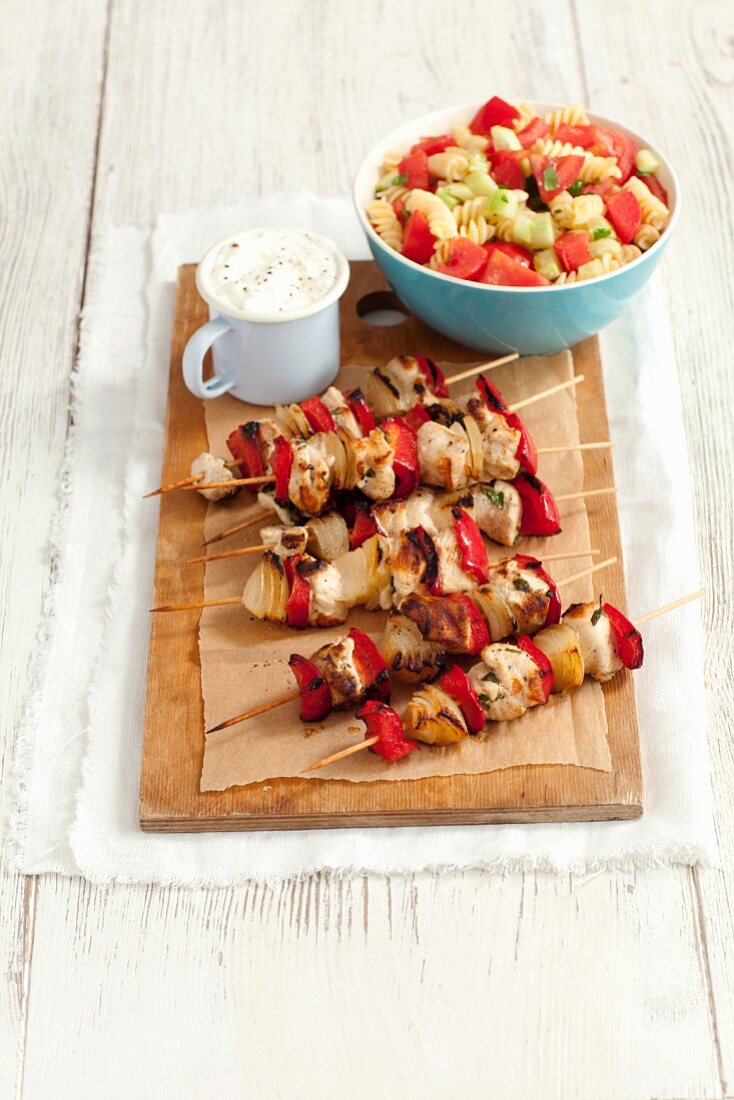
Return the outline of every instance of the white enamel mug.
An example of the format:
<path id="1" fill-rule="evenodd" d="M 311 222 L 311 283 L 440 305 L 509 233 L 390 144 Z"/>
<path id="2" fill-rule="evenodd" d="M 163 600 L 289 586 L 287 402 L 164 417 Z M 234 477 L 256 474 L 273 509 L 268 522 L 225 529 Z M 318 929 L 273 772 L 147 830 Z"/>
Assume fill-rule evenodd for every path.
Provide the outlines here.
<path id="1" fill-rule="evenodd" d="M 197 397 L 208 399 L 227 393 L 243 401 L 263 405 L 294 403 L 324 390 L 333 382 L 340 366 L 339 300 L 349 281 L 349 264 L 329 238 L 309 232 L 308 237 L 328 250 L 336 260 L 336 279 L 326 293 L 316 301 L 297 309 L 266 312 L 241 309 L 218 297 L 211 286 L 210 272 L 221 247 L 246 236 L 247 230 L 218 243 L 208 251 L 197 267 L 196 287 L 209 306 L 210 321 L 197 330 L 188 341 L 183 356 L 183 375 L 186 386 Z M 207 381 L 203 377 L 204 357 L 211 347 L 214 373 Z M 278 230 L 298 237 L 303 230 Z"/>

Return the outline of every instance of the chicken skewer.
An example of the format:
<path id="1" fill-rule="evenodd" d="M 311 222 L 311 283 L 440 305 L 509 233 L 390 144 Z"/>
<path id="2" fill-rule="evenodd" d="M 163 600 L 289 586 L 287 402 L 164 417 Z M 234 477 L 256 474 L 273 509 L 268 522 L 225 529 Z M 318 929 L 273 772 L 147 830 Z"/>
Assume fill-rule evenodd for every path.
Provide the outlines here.
<path id="1" fill-rule="evenodd" d="M 275 500 L 289 504 L 303 514 L 317 514 L 325 508 L 333 490 L 359 489 L 372 500 L 406 497 L 420 481 L 454 490 L 486 477 L 514 477 L 521 467 L 533 474 L 537 469 L 537 452 L 525 428 L 513 410 L 579 384 L 582 375 L 526 399 L 515 406 L 508 406 L 486 377 L 478 380 L 479 396 L 470 397 L 467 410 L 451 402 L 415 406 L 408 417 L 387 416 L 377 428 L 372 417 L 360 427 L 351 411 L 347 410 L 350 420 L 338 422 L 320 399 L 310 398 L 300 406 L 299 436 L 284 428 L 282 416 L 247 422 L 231 433 L 226 443 L 245 477 L 237 478 L 208 452 L 197 457 L 191 472 L 201 476 L 195 482 L 179 486 L 181 491 L 199 491 L 210 501 L 232 495 L 242 485 L 275 483 Z"/>
<path id="2" fill-rule="evenodd" d="M 577 688 L 587 676 L 604 683 L 624 668 L 634 670 L 642 666 L 644 653 L 638 626 L 704 595 L 702 589 L 640 617 L 634 624 L 611 604 L 599 602 L 572 605 L 560 623 L 538 632 L 532 640 L 523 634 L 509 642 L 491 644 L 482 651 L 482 660 L 466 674 L 458 665 L 446 670 L 436 684 L 415 692 L 402 719 L 384 701 L 362 706 L 356 715 L 366 723 L 367 739 L 311 764 L 304 772 L 313 771 L 367 748 L 393 763 L 418 747 L 418 742 L 435 745 L 454 744 L 480 731 L 487 722 L 515 720 L 529 709 L 546 704 L 552 695 Z"/>
<path id="3" fill-rule="evenodd" d="M 386 677 L 388 668 L 398 681 L 410 683 L 432 678 L 443 669 L 447 653 L 476 653 L 491 641 L 515 632 L 521 624 L 523 632 L 530 634 L 559 620 L 561 604 L 558 588 L 592 574 L 616 562 L 616 557 L 588 567 L 558 582 L 554 581 L 537 560 L 525 556 L 498 563 L 484 588 L 478 592 L 475 601 L 468 597 L 453 600 L 449 597 L 417 597 L 387 625 L 380 648 Z M 288 695 L 256 707 L 222 722 L 207 733 L 231 726 L 290 702 L 297 696 Z"/>

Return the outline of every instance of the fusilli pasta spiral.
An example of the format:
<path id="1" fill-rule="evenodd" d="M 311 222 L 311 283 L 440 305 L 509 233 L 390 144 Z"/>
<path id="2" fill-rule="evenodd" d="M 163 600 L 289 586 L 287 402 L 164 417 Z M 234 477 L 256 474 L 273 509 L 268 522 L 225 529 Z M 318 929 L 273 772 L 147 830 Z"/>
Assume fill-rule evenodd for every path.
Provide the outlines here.
<path id="1" fill-rule="evenodd" d="M 670 215 L 669 208 L 649 190 L 643 180 L 633 175 L 624 185 L 623 189 L 631 192 L 639 203 L 642 215 L 642 222 L 646 225 L 651 226 L 660 232 L 666 225 Z"/>
<path id="2" fill-rule="evenodd" d="M 403 239 L 403 228 L 395 213 L 394 209 L 390 203 L 381 198 L 370 202 L 367 207 L 367 214 L 375 230 L 385 244 L 397 251 L 401 251 Z"/>
<path id="3" fill-rule="evenodd" d="M 585 183 L 597 182 L 609 178 L 620 179 L 622 174 L 615 157 L 603 157 L 586 154 L 584 162 L 579 171 L 579 178 Z"/>
<path id="4" fill-rule="evenodd" d="M 406 206 L 409 212 L 420 211 L 426 219 L 430 230 L 434 237 L 441 239 L 457 236 L 458 230 L 455 219 L 448 207 L 442 200 L 432 193 L 421 189 L 415 189 L 410 192 L 406 201 Z"/>
<path id="5" fill-rule="evenodd" d="M 486 201 L 485 197 L 477 197 L 458 205 L 454 208 L 453 213 L 460 236 L 464 236 L 478 244 L 483 244 L 494 236 L 494 226 L 489 223 L 485 215 Z"/>
<path id="6" fill-rule="evenodd" d="M 634 243 L 641 251 L 645 251 L 658 241 L 660 237 L 660 231 L 653 226 L 643 222 L 637 231 L 634 237 Z"/>
<path id="7" fill-rule="evenodd" d="M 487 138 L 481 135 L 474 134 L 467 125 L 462 124 L 455 127 L 453 131 L 453 136 L 456 143 L 457 147 L 467 150 L 482 151 L 486 148 L 489 142 Z"/>
<path id="8" fill-rule="evenodd" d="M 582 105 L 578 104 L 572 104 L 547 113 L 543 117 L 550 125 L 553 135 L 560 125 L 581 126 L 588 125 L 588 118 Z"/>
<path id="9" fill-rule="evenodd" d="M 584 149 L 570 143 L 566 143 L 550 138 L 539 138 L 531 147 L 530 152 L 537 153 L 549 157 L 557 157 L 569 155 L 584 155 Z"/>
<path id="10" fill-rule="evenodd" d="M 427 159 L 428 170 L 431 176 L 438 179 L 444 179 L 454 183 L 460 181 L 469 170 L 469 160 L 462 149 L 458 148 L 448 148 L 442 152 L 431 155 Z"/>

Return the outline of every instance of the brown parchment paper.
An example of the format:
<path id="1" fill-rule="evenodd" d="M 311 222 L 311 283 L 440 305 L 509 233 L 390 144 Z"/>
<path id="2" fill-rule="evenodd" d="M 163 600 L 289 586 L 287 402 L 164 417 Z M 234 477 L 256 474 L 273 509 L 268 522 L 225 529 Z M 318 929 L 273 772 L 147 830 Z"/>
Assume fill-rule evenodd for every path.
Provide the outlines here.
<path id="1" fill-rule="evenodd" d="M 550 705 L 532 710 L 515 722 L 490 725 L 481 735 L 447 748 L 423 747 L 392 766 L 369 753 L 360 753 L 305 778 L 350 780 L 356 782 L 417 779 L 431 775 L 476 774 L 520 765 L 561 764 L 611 771 L 604 701 L 600 686 L 588 680 L 569 697 L 553 697 Z M 294 683 L 286 661 L 292 651 L 308 654 L 356 625 L 379 640 L 387 614 L 355 610 L 342 628 L 298 632 L 252 619 L 241 606 L 204 609 L 198 630 L 206 729 L 232 715 L 293 691 Z M 364 737 L 364 725 L 349 712 L 335 713 L 317 726 L 305 726 L 299 720 L 295 701 L 241 725 L 206 736 L 200 790 L 220 790 L 272 778 L 297 776 L 312 762 Z M 572 377 L 574 367 L 569 352 L 527 360 L 495 369 L 491 376 L 508 401 L 514 402 Z M 579 442 L 574 391 L 570 390 L 528 407 L 522 414 L 539 448 Z M 523 540 L 519 550 L 537 555 L 590 548 L 586 506 L 582 500 L 560 504 L 563 530 L 556 538 Z M 224 457 L 228 433 L 245 419 L 263 415 L 263 409 L 225 397 L 205 403 L 209 450 Z M 208 599 L 240 594 L 258 556 L 207 563 L 203 596 Z M 579 451 L 540 457 L 540 475 L 558 495 L 583 489 L 583 461 Z M 260 509 L 251 494 L 241 493 L 229 502 L 208 506 L 206 525 L 207 538 Z M 563 605 L 592 598 L 597 587 L 592 576 L 562 587 Z M 591 556 L 550 564 L 549 569 L 559 582 L 592 562 Z M 367 367 L 351 365 L 342 369 L 336 383 L 341 389 L 357 384 Z M 226 541 L 227 549 L 260 541 L 255 526 Z M 411 692 L 398 684 L 393 703 L 400 712 Z M 513 552 L 489 543 L 493 561 Z M 447 375 L 467 368 L 443 364 Z M 472 380 L 458 387 L 459 395 L 470 392 Z"/>

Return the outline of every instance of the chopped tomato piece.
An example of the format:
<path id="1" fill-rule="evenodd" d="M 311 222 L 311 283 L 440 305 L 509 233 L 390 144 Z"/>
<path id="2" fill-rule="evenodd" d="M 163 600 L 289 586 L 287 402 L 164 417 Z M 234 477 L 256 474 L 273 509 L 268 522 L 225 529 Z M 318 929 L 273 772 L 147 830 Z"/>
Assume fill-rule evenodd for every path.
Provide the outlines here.
<path id="1" fill-rule="evenodd" d="M 592 183 L 587 184 L 582 187 L 582 194 L 597 194 L 604 197 L 617 187 L 617 181 L 610 177 L 607 179 Z"/>
<path id="2" fill-rule="evenodd" d="M 642 215 L 640 206 L 635 196 L 629 191 L 622 190 L 606 197 L 606 213 L 614 228 L 623 244 L 631 243 L 641 223 Z"/>
<path id="3" fill-rule="evenodd" d="M 554 248 L 563 267 L 566 272 L 575 271 L 582 265 L 590 261 L 592 257 L 589 247 L 589 234 L 585 232 L 580 233 L 574 232 L 566 232 L 555 241 Z"/>
<path id="4" fill-rule="evenodd" d="M 406 225 L 403 243 L 402 255 L 408 259 L 420 264 L 428 263 L 434 251 L 435 238 L 430 230 L 425 216 L 419 211 L 415 211 L 409 217 Z"/>
<path id="5" fill-rule="evenodd" d="M 363 704 L 356 713 L 356 717 L 365 722 L 366 728 L 366 740 L 376 736 L 379 740 L 370 747 L 370 751 L 381 756 L 390 763 L 396 762 L 413 750 L 419 748 L 417 744 L 405 737 L 401 720 L 397 712 L 385 703 L 374 700 L 369 700 Z"/>
<path id="6" fill-rule="evenodd" d="M 438 272 L 461 279 L 474 280 L 479 280 L 487 264 L 488 259 L 487 254 L 482 246 L 464 237 L 455 237 L 450 242 L 447 260 L 437 266 Z"/>
<path id="7" fill-rule="evenodd" d="M 531 268 L 533 264 L 533 257 L 531 252 L 523 247 L 512 242 L 498 241 L 490 241 L 483 246 L 485 250 L 490 258 L 495 251 L 504 253 L 508 257 L 525 266 Z"/>
<path id="8" fill-rule="evenodd" d="M 544 652 L 526 635 L 521 635 L 516 638 L 517 646 L 530 657 L 539 669 L 541 684 L 544 695 L 544 701 L 547 703 L 553 688 L 554 678 L 553 668 L 550 660 Z"/>
<path id="9" fill-rule="evenodd" d="M 321 432 L 335 431 L 336 425 L 330 412 L 322 400 L 317 396 L 313 396 L 306 399 L 300 403 L 300 407 L 307 419 L 314 433 Z"/>
<path id="10" fill-rule="evenodd" d="M 495 285 L 530 287 L 549 285 L 549 280 L 533 270 L 511 258 L 503 252 L 495 251 L 491 256 L 482 279 L 484 283 Z"/>
<path id="11" fill-rule="evenodd" d="M 329 687 L 316 665 L 311 661 L 299 654 L 291 654 L 288 660 L 289 665 L 297 682 L 300 694 L 300 718 L 304 721 L 318 721 L 326 717 L 332 711 L 332 699 Z"/>
<path id="12" fill-rule="evenodd" d="M 428 156 L 444 151 L 445 149 L 456 145 L 456 140 L 452 134 L 446 134 L 435 137 L 426 137 L 421 139 L 411 147 L 411 154 L 422 151 Z"/>
<path id="13" fill-rule="evenodd" d="M 469 128 L 474 133 L 489 137 L 493 125 L 511 126 L 513 120 L 520 117 L 519 111 L 513 106 L 496 96 L 490 99 L 479 109 L 470 123 Z"/>
<path id="14" fill-rule="evenodd" d="M 522 189 L 524 185 L 524 177 L 516 156 L 509 152 L 503 150 L 496 154 L 492 162 L 492 175 L 497 184 L 512 189 Z"/>
<path id="15" fill-rule="evenodd" d="M 447 692 L 458 704 L 470 734 L 476 734 L 482 730 L 485 724 L 485 718 L 482 706 L 476 693 L 470 683 L 464 670 L 457 665 L 452 665 L 443 672 L 438 681 L 438 687 Z"/>
<path id="16" fill-rule="evenodd" d="M 593 140 L 591 150 L 594 154 L 604 156 L 615 156 L 621 172 L 620 184 L 626 182 L 632 172 L 634 165 L 634 159 L 637 148 L 635 141 L 619 131 L 596 126 L 589 127 Z"/>
<path id="17" fill-rule="evenodd" d="M 590 147 L 594 142 L 591 126 L 573 126 L 565 124 L 561 124 L 557 129 L 555 133 L 555 139 L 562 142 L 571 144 L 585 149 Z"/>
<path id="18" fill-rule="evenodd" d="M 520 130 L 517 134 L 518 138 L 525 149 L 529 148 L 534 142 L 548 135 L 550 131 L 550 125 L 543 119 L 539 117 L 534 117 L 527 126 Z"/>
<path id="19" fill-rule="evenodd" d="M 412 152 L 397 165 L 397 174 L 405 177 L 405 186 L 411 189 L 417 188 L 428 189 L 429 183 L 429 175 L 426 152 L 422 149 Z"/>
<path id="20" fill-rule="evenodd" d="M 616 608 L 609 603 L 605 603 L 602 608 L 609 621 L 614 638 L 619 658 L 627 669 L 637 669 L 642 666 L 644 655 L 642 636 L 635 626 Z"/>
<path id="21" fill-rule="evenodd" d="M 638 171 L 636 174 L 646 185 L 653 195 L 661 201 L 668 207 L 669 203 L 668 195 L 666 190 L 655 175 L 641 175 Z"/>
<path id="22" fill-rule="evenodd" d="M 393 498 L 398 500 L 407 498 L 416 488 L 420 478 L 416 435 L 401 417 L 388 417 L 382 421 L 380 426 L 386 435 L 394 453 L 392 466 L 395 477 L 395 487 Z"/>
<path id="23" fill-rule="evenodd" d="M 396 215 L 401 222 L 404 224 L 408 216 L 405 204 L 405 198 L 399 196 L 392 204 Z"/>
<path id="24" fill-rule="evenodd" d="M 578 177 L 585 158 L 580 155 L 570 155 L 557 158 L 549 158 L 539 154 L 530 154 L 530 162 L 533 174 L 537 184 L 540 197 L 543 202 L 547 203 L 557 194 L 571 185 Z"/>

